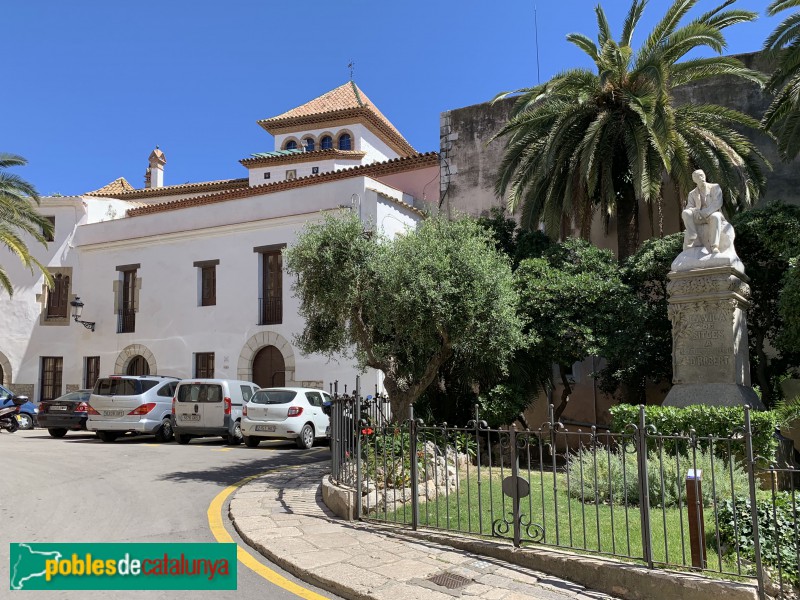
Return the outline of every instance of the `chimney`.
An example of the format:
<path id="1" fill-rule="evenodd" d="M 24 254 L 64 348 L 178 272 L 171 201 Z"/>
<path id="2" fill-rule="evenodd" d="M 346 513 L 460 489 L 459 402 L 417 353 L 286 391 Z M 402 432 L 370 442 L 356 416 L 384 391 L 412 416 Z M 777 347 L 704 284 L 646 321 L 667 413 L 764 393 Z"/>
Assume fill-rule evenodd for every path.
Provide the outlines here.
<path id="1" fill-rule="evenodd" d="M 163 187 L 163 167 L 166 163 L 166 158 L 157 145 L 149 157 L 149 166 L 145 175 L 145 188 L 154 188 Z"/>

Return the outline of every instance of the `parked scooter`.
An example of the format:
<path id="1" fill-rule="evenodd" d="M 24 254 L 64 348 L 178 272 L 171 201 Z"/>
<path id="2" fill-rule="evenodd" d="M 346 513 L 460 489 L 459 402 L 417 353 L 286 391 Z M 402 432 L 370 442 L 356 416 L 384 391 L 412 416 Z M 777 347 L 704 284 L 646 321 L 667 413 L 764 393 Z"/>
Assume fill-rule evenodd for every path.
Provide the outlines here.
<path id="1" fill-rule="evenodd" d="M 5 407 L 0 408 L 0 429 L 4 429 L 10 433 L 16 432 L 19 428 L 19 423 L 17 419 L 17 415 L 19 412 L 19 407 L 29 401 L 26 396 L 13 396 L 12 399 L 13 404 Z"/>

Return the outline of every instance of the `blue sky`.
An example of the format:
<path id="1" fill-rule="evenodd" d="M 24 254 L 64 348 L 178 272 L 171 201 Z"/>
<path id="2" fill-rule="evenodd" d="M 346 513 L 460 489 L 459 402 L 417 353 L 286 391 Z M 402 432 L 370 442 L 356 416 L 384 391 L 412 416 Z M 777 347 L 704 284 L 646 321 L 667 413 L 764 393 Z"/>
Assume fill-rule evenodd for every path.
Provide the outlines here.
<path id="1" fill-rule="evenodd" d="M 563 69 L 587 64 L 584 54 L 563 39 L 570 31 L 595 35 L 594 0 L 501 0 L 494 2 L 440 0 L 393 2 L 357 0 L 279 2 L 267 0 L 116 2 L 105 0 L 27 0 L 5 3 L 2 43 L 7 82 L 3 93 L 0 150 L 25 155 L 30 165 L 17 171 L 45 194 L 76 194 L 93 190 L 120 176 L 141 188 L 148 155 L 157 143 L 167 156 L 164 184 L 247 176 L 238 160 L 272 148 L 272 138 L 254 123 L 303 103 L 349 80 L 348 62 L 355 60 L 355 81 L 418 151 L 438 150 L 440 112 L 489 100 L 498 92 L 537 83 L 534 5 L 538 21 L 540 74 L 543 81 Z M 756 52 L 779 19 L 765 17 L 766 0 L 739 0 L 735 6 L 759 12 L 760 20 L 728 29 L 728 53 Z M 640 41 L 669 4 L 669 0 L 650 0 L 636 39 Z M 602 3 L 617 34 L 629 5 L 627 0 L 607 0 Z M 696 16 L 717 5 L 718 1 L 700 0 L 691 14 Z"/>

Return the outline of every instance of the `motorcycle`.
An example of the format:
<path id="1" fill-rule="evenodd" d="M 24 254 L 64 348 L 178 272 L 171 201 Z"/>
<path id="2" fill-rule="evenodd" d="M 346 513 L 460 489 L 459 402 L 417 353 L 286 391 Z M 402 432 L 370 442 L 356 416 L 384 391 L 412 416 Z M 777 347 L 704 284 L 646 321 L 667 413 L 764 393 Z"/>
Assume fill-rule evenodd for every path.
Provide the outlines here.
<path id="1" fill-rule="evenodd" d="M 28 398 L 24 396 L 13 396 L 12 399 L 13 404 L 5 407 L 0 407 L 0 429 L 4 429 L 10 433 L 16 432 L 19 428 L 19 423 L 17 419 L 17 415 L 19 412 L 19 407 L 28 402 Z"/>

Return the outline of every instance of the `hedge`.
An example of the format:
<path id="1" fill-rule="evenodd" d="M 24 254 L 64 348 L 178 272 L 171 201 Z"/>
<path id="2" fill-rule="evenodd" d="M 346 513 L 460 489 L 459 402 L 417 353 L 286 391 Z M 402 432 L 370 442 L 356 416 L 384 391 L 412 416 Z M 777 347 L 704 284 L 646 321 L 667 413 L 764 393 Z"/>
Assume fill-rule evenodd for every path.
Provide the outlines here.
<path id="1" fill-rule="evenodd" d="M 645 424 L 654 426 L 657 432 L 662 435 L 687 434 L 692 429 L 701 437 L 709 436 L 719 438 L 739 437 L 744 424 L 744 407 L 718 407 L 703 405 L 694 405 L 685 408 L 654 406 L 645 407 Z M 778 447 L 778 441 L 774 434 L 779 422 L 778 415 L 773 411 L 750 411 L 754 455 L 773 463 Z M 611 408 L 612 421 L 611 425 L 612 431 L 619 433 L 625 432 L 628 424 L 638 424 L 639 407 L 632 405 L 618 405 Z M 737 443 L 737 449 L 743 449 L 743 444 Z M 669 444 L 665 444 L 665 449 L 672 450 Z"/>

